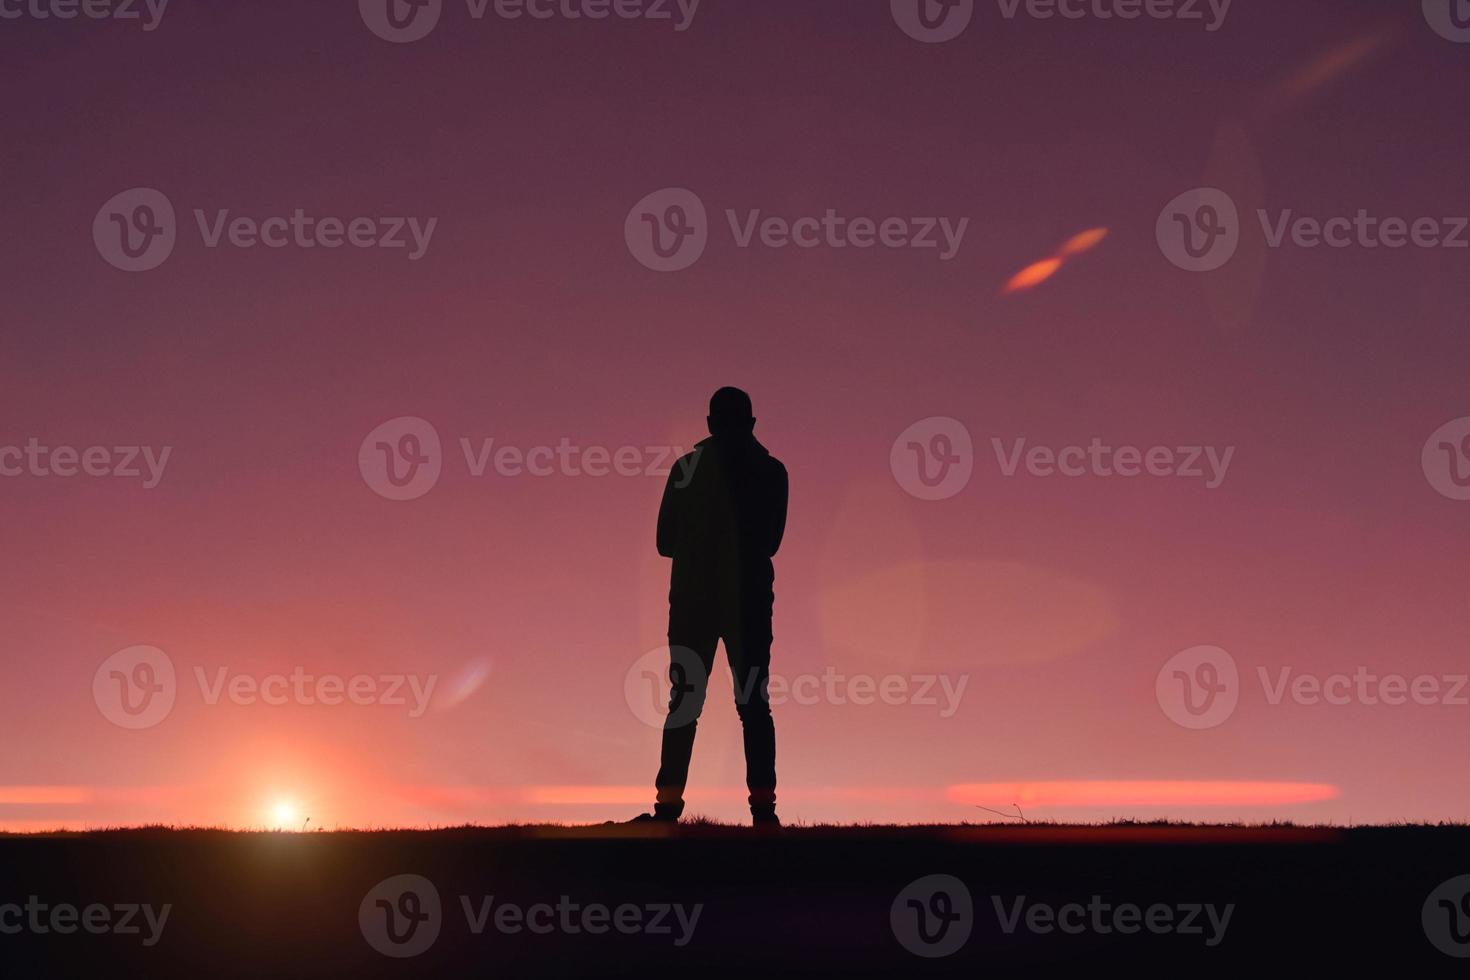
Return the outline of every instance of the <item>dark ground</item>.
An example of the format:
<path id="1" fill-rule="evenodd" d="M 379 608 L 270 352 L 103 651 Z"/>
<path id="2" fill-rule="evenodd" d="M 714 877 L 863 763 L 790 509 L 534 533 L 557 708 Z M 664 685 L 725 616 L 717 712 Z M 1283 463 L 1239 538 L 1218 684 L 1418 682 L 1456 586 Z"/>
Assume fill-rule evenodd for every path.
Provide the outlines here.
<path id="1" fill-rule="evenodd" d="M 173 906 L 156 945 L 145 948 L 149 927 L 139 914 L 140 935 L 38 933 L 27 924 L 19 934 L 0 934 L 0 977 L 455 977 L 728 975 L 995 976 L 997 968 L 1070 965 L 1091 975 L 1113 962 L 1213 973 L 1247 968 L 1266 976 L 1308 968 L 1391 968 L 1406 976 L 1463 974 L 1469 965 L 1434 948 L 1421 915 L 1430 893 L 1451 877 L 1470 873 L 1470 827 L 1428 827 L 1339 829 L 1032 825 L 1003 827 L 806 828 L 763 837 L 741 828 L 686 826 L 664 835 L 595 828 L 456 829 L 427 832 L 268 834 L 156 830 L 0 838 L 0 928 L 13 928 L 28 911 L 5 913 L 5 903 L 74 904 Z M 1196 918 L 1203 934 L 1064 934 L 1002 929 L 992 896 L 1010 913 L 1015 901 L 1088 904 L 1095 894 L 1110 905 L 1174 906 L 1178 922 L 1193 904 L 1235 907 L 1218 946 L 1206 946 L 1214 930 L 1203 912 Z M 654 925 L 650 904 L 704 905 L 686 945 L 672 913 L 669 935 L 505 932 L 491 921 L 480 936 L 471 933 L 461 896 L 528 907 L 542 902 L 639 906 L 640 923 Z M 973 931 L 959 951 L 937 960 L 912 954 L 898 940 L 889 910 L 909 883 L 935 873 L 958 877 L 973 898 Z M 359 906 L 380 881 L 399 874 L 422 875 L 442 898 L 438 938 L 417 957 L 395 960 L 374 950 L 359 922 Z M 1436 902 L 1431 926 L 1447 936 L 1451 909 Z M 905 896 L 898 921 L 916 921 Z M 387 917 L 370 902 L 369 923 Z M 1470 931 L 1468 910 L 1454 924 Z"/>

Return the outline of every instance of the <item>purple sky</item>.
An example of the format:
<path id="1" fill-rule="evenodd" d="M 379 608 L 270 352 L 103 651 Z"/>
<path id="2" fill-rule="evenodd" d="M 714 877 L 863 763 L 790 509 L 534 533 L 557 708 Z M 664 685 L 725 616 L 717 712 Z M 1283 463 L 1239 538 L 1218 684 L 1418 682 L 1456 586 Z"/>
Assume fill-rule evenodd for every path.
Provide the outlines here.
<path id="1" fill-rule="evenodd" d="M 172 821 L 260 824 L 282 807 L 326 825 L 629 817 L 650 800 L 658 737 L 625 698 L 625 679 L 662 640 L 667 568 L 652 549 L 663 450 L 699 439 L 707 396 L 724 383 L 752 392 L 762 438 L 792 474 L 790 530 L 777 564 L 776 674 L 902 679 L 904 703 L 777 705 L 783 812 L 804 819 L 981 819 L 961 786 L 1061 783 L 1039 815 L 1351 820 L 1464 818 L 1470 802 L 1460 754 L 1470 714 L 1450 693 L 1467 666 L 1466 546 L 1470 506 L 1420 454 L 1439 428 L 1470 415 L 1470 247 L 1402 247 L 1269 245 L 1260 219 L 1430 219 L 1446 239 L 1469 212 L 1470 45 L 1437 35 L 1414 2 L 1237 0 L 1213 32 L 1205 21 L 1036 18 L 984 1 L 954 40 L 924 44 L 901 31 L 885 0 L 703 0 L 691 21 L 481 18 L 454 0 L 422 41 L 377 38 L 353 2 L 170 3 L 159 21 L 0 19 L 7 137 L 0 146 L 0 456 L 3 520 L 0 826 Z M 430 705 L 211 702 L 196 673 L 259 682 L 298 670 L 311 675 L 437 678 Z M 1221 479 L 1005 472 L 1002 458 L 1021 441 L 1055 454 L 1071 446 L 1233 450 Z M 957 249 L 740 246 L 729 221 L 823 217 L 965 229 Z M 289 217 L 296 211 L 381 233 L 437 219 L 423 248 L 210 247 L 198 224 Z M 1237 253 L 1210 273 L 1176 268 L 1155 232 L 1166 203 L 1198 187 L 1219 188 L 1239 210 Z M 687 188 L 707 210 L 707 249 L 687 270 L 651 272 L 624 236 L 630 208 L 667 188 Z M 425 419 L 441 439 L 439 482 L 416 500 L 386 500 L 357 462 L 368 433 L 401 416 Z M 92 682 L 104 660 L 138 644 L 164 651 L 178 683 L 173 711 L 140 731 L 114 725 Z M 1198 731 L 1172 722 L 1155 681 L 1172 656 L 1203 644 L 1228 652 L 1240 672 L 1234 712 Z M 110 200 L 134 187 L 156 189 L 176 211 L 174 251 L 151 271 L 122 272 L 98 252 Z M 901 433 L 934 416 L 957 420 L 971 439 L 970 482 L 946 500 L 923 500 L 890 460 Z M 695 753 L 690 809 L 735 818 L 741 810 L 738 722 L 719 679 Z M 460 443 L 635 450 L 625 475 L 471 473 Z M 1278 679 L 1355 673 L 1434 679 L 1433 703 L 1381 704 L 1357 685 L 1340 705 L 1270 695 Z M 170 450 L 153 488 L 145 477 L 61 476 L 5 448 L 45 447 Z M 1094 227 L 1109 234 L 1032 290 L 1002 293 L 1011 276 Z M 953 709 L 913 702 L 923 681 L 966 685 Z"/>

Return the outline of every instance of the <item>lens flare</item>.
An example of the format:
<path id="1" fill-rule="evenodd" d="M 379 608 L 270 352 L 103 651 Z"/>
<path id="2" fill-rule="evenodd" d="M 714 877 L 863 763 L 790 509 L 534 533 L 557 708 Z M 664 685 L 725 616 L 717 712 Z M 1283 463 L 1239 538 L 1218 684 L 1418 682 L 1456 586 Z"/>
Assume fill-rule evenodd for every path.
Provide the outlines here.
<path id="1" fill-rule="evenodd" d="M 1063 260 L 1058 258 L 1051 258 L 1033 264 L 1018 272 L 1007 284 L 1003 292 L 1010 293 L 1032 289 L 1049 279 L 1063 266 Z"/>
<path id="2" fill-rule="evenodd" d="M 1107 227 L 1095 227 L 1081 232 L 1068 239 L 1053 256 L 1027 266 L 1009 280 L 1001 292 L 1008 294 L 1025 291 L 1035 288 L 1050 279 L 1070 260 L 1097 247 L 1110 234 Z"/>
<path id="3" fill-rule="evenodd" d="M 1072 257 L 1089 251 L 1101 243 L 1109 235 L 1109 228 L 1099 227 L 1082 232 L 1074 236 L 1063 245 L 1059 253 L 1061 257 Z"/>

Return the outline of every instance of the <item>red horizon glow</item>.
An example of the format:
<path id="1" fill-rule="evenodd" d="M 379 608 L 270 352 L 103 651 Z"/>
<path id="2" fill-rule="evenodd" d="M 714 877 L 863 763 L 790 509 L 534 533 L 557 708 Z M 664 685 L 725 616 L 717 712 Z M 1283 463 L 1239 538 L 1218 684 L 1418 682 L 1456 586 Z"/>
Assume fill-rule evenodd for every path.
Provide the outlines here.
<path id="1" fill-rule="evenodd" d="M 1339 789 L 1326 784 L 1249 781 L 1200 781 L 1130 780 L 1126 781 L 1066 781 L 962 784 L 950 787 L 944 795 L 952 802 L 978 806 L 1018 804 L 1027 807 L 1095 808 L 1100 807 L 1176 807 L 1275 806 L 1316 802 L 1338 798 Z"/>

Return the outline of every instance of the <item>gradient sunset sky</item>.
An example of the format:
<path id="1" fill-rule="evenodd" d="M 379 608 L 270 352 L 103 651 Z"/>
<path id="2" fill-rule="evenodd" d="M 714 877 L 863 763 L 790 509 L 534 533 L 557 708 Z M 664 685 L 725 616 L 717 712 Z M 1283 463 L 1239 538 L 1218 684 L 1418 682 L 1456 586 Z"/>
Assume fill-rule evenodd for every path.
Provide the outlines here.
<path id="1" fill-rule="evenodd" d="M 728 383 L 753 395 L 760 437 L 791 472 L 791 519 L 776 571 L 775 674 L 965 679 L 957 705 L 840 703 L 777 704 L 781 814 L 789 820 L 982 820 L 1019 802 L 1031 818 L 1161 817 L 1364 822 L 1470 817 L 1463 757 L 1470 704 L 1272 703 L 1258 675 L 1396 674 L 1447 680 L 1470 671 L 1470 502 L 1440 493 L 1420 454 L 1437 429 L 1470 415 L 1470 248 L 1268 247 L 1254 213 L 1446 219 L 1470 214 L 1470 46 L 1436 34 L 1416 1 L 1236 0 L 1216 31 L 1197 21 L 1035 18 L 980 0 L 963 35 L 932 45 L 906 35 L 884 0 L 703 0 L 685 31 L 669 21 L 475 18 L 456 0 L 422 41 L 392 44 L 370 31 L 355 0 L 172 1 L 154 30 L 126 21 L 0 20 L 5 99 L 0 157 L 0 447 L 170 447 L 162 478 L 1 476 L 0 829 L 147 823 L 348 826 L 627 819 L 651 803 L 659 737 L 627 695 L 629 673 L 663 642 L 668 566 L 653 550 L 660 475 L 472 475 L 459 445 L 688 448 L 702 436 L 708 395 Z M 206 247 L 193 211 L 264 219 L 301 210 L 314 217 L 438 218 L 428 250 Z M 1005 476 L 991 440 L 1057 449 L 1098 440 L 1113 446 L 1235 448 L 1225 479 Z M 725 211 L 795 218 L 968 218 L 960 250 L 738 247 Z M 429 706 L 210 703 L 196 677 L 263 677 L 305 674 L 435 677 Z M 1221 188 L 1241 209 L 1240 251 L 1214 273 L 1177 269 L 1155 236 L 1164 205 L 1196 187 Z M 708 249 L 688 270 L 660 274 L 639 263 L 623 234 L 630 208 L 664 188 L 688 188 L 708 210 Z M 177 209 L 177 245 L 159 268 L 130 274 L 106 262 L 92 236 L 99 208 L 129 188 L 155 188 Z M 695 750 L 689 810 L 735 820 L 745 811 L 739 728 L 721 665 Z M 1213 728 L 1184 728 L 1161 707 L 1155 681 L 1172 656 L 1202 645 L 1227 651 L 1239 669 L 1238 707 Z M 142 645 L 164 651 L 177 676 L 173 711 L 138 731 L 116 725 L 94 696 L 94 675 L 115 652 Z M 368 434 L 403 416 L 426 420 L 443 442 L 438 484 L 407 502 L 376 493 L 358 463 Z M 899 435 L 933 416 L 960 421 L 974 442 L 970 483 L 943 501 L 910 494 L 889 463 Z M 1032 288 L 1004 291 L 1011 278 L 1089 228 L 1108 234 Z"/>

